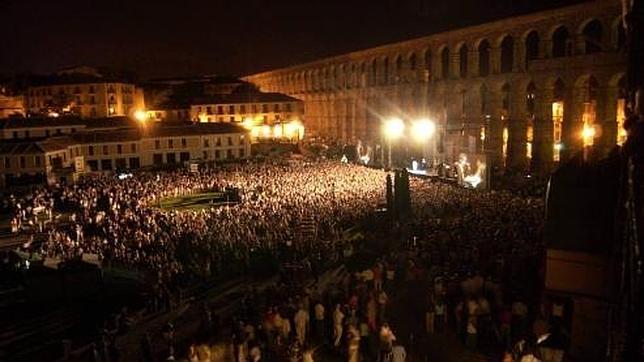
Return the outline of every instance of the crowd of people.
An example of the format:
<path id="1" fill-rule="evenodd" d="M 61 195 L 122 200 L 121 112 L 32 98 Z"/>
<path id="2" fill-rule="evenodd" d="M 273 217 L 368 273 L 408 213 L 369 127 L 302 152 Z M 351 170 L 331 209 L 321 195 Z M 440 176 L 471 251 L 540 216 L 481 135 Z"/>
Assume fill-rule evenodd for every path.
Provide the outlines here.
<path id="1" fill-rule="evenodd" d="M 203 169 L 198 173 L 191 173 L 184 170 L 160 173 L 144 172 L 122 179 L 113 176 L 87 177 L 72 185 L 62 184 L 41 188 L 21 197 L 10 197 L 6 206 L 13 212 L 15 225 L 34 224 L 41 213 L 65 215 L 56 222 L 46 223 L 40 230 L 47 235 L 45 242 L 30 247 L 44 256 L 68 260 L 78 258 L 87 253 L 97 254 L 105 265 L 113 264 L 155 271 L 160 281 L 168 281 L 180 275 L 210 276 L 230 271 L 229 267 L 247 267 L 252 253 L 264 252 L 277 253 L 282 245 L 292 246 L 302 254 L 311 254 L 309 248 L 322 249 L 333 247 L 343 228 L 353 224 L 371 210 L 384 196 L 384 172 L 355 166 L 324 161 L 316 162 L 293 161 L 289 162 L 232 164 Z M 166 198 L 229 189 L 239 190 L 240 202 L 235 205 L 206 207 L 200 210 L 177 211 L 160 207 Z M 314 221 L 319 242 L 314 245 L 297 243 L 298 222 L 305 217 Z"/>
<path id="2" fill-rule="evenodd" d="M 544 207 L 542 199 L 517 196 L 513 193 L 465 189 L 431 180 L 412 178 L 410 186 L 413 204 L 411 216 L 393 225 L 386 238 L 405 242 L 391 242 L 371 268 L 359 273 L 347 273 L 325 290 L 287 287 L 247 293 L 231 329 L 236 361 L 272 360 L 273 356 L 312 362 L 316 346 L 327 345 L 350 360 L 404 361 L 406 352 L 390 327 L 389 299 L 402 290 L 422 291 L 417 295 L 396 296 L 412 300 L 406 313 L 421 321 L 425 334 L 456 332 L 468 348 L 491 353 L 498 350 L 513 352 L 516 358 L 534 350 L 534 320 L 549 322 L 552 315 L 539 306 L 539 262 L 543 252 L 540 235 Z M 74 184 L 44 187 L 22 196 L 8 198 L 5 207 L 13 211 L 16 233 L 25 225 L 38 225 L 37 215 L 59 215 L 58 220 L 38 226 L 46 237 L 43 243 L 27 246 L 46 257 L 73 260 L 87 253 L 97 254 L 104 265 L 118 265 L 152 272 L 159 285 L 173 286 L 184 277 L 208 277 L 248 271 L 253 254 L 266 253 L 285 262 L 282 250 L 289 250 L 289 260 L 301 260 L 315 254 L 322 258 L 341 249 L 342 231 L 364 220 L 384 201 L 386 172 L 338 162 L 300 160 L 219 165 L 198 171 L 142 172 L 125 179 L 108 176 L 87 177 Z M 162 208 L 164 198 L 232 189 L 239 191 L 239 203 L 182 211 Z M 313 220 L 317 237 L 303 242 L 297 238 L 300 220 Z M 189 350 L 191 360 L 217 360 L 205 355 L 218 353 L 195 345 Z"/>

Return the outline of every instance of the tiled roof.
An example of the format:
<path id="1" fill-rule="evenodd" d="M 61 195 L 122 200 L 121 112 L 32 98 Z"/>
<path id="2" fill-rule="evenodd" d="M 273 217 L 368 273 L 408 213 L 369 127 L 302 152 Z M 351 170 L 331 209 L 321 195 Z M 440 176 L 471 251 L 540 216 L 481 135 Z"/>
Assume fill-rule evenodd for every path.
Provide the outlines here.
<path id="1" fill-rule="evenodd" d="M 40 154 L 53 151 L 64 150 L 73 143 L 69 137 L 53 137 L 51 138 L 36 140 L 4 140 L 0 141 L 0 154 L 4 155 L 27 154 Z"/>
<path id="2" fill-rule="evenodd" d="M 88 128 L 100 129 L 101 128 L 132 127 L 136 125 L 136 121 L 130 119 L 126 117 L 115 117 L 92 119 L 83 119 L 76 117 L 70 116 L 68 117 L 59 117 L 55 118 L 39 117 L 15 117 L 4 119 L 0 119 L 0 129 L 29 128 L 67 126 L 85 126 Z"/>

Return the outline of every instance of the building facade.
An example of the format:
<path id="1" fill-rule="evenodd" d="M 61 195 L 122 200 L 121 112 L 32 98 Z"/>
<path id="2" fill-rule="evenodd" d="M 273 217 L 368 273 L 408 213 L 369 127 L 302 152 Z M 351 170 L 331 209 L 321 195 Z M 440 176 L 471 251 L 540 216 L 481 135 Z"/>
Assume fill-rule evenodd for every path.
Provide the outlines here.
<path id="1" fill-rule="evenodd" d="M 251 153 L 251 143 L 249 131 L 241 126 L 230 124 L 199 124 L 147 125 L 139 127 L 126 127 L 114 128 L 109 124 L 105 127 L 84 127 L 80 123 L 78 131 L 73 132 L 69 129 L 64 132 L 53 134 L 49 137 L 32 137 L 41 126 L 34 127 L 28 137 L 24 137 L 25 125 L 21 125 L 16 138 L 12 136 L 15 128 L 7 128 L 6 132 L 12 137 L 0 141 L 0 185 L 24 184 L 30 182 L 56 182 L 62 179 L 72 181 L 85 172 L 111 172 L 137 169 L 141 167 L 160 167 L 166 165 L 179 165 L 185 162 L 211 161 L 215 162 L 239 159 L 249 157 Z"/>
<path id="2" fill-rule="evenodd" d="M 145 109 L 143 91 L 133 84 L 120 81 L 110 81 L 99 78 L 85 77 L 58 78 L 44 84 L 27 87 L 25 105 L 28 112 L 32 114 L 48 114 L 54 116 L 64 113 L 76 115 L 82 118 L 96 118 L 126 116 L 133 116 L 136 111 Z"/>
<path id="3" fill-rule="evenodd" d="M 305 105 L 307 134 L 351 142 L 381 143 L 381 124 L 386 118 L 397 117 L 408 122 L 417 118 L 430 118 L 438 125 L 438 150 L 446 160 L 456 160 L 460 152 L 486 154 L 489 163 L 496 169 L 549 171 L 559 162 L 587 146 L 606 151 L 626 138 L 621 126 L 624 119 L 624 77 L 626 62 L 623 50 L 624 38 L 621 26 L 621 6 L 619 0 L 598 0 L 582 4 L 520 16 L 432 35 L 248 76 L 243 79 L 255 84 L 263 91 L 284 93 L 303 100 Z"/>

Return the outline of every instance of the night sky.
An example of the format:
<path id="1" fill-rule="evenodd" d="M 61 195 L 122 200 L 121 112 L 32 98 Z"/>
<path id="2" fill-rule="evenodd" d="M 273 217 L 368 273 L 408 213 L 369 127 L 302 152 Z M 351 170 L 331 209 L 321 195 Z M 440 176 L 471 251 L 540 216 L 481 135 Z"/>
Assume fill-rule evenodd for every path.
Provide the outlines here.
<path id="1" fill-rule="evenodd" d="M 0 56 L 0 74 L 10 75 L 25 72 L 45 73 L 76 65 L 105 66 L 133 71 L 141 78 L 206 74 L 242 75 L 312 60 L 317 58 L 424 35 L 443 30 L 469 25 L 558 5 L 581 2 L 576 0 L 331 0 L 219 0 L 201 1 L 179 0 L 161 2 L 149 0 L 0 0 L 0 33 L 2 37 Z"/>

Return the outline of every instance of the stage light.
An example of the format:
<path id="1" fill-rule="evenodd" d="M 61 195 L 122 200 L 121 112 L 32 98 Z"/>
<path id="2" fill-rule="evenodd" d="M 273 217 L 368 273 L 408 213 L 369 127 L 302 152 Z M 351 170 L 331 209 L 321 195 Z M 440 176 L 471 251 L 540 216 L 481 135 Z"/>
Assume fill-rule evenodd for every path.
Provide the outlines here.
<path id="1" fill-rule="evenodd" d="M 391 118 L 385 122 L 383 130 L 385 136 L 389 139 L 395 139 L 399 138 L 403 134 L 405 127 L 404 123 L 401 119 L 397 118 Z"/>
<path id="2" fill-rule="evenodd" d="M 435 123 L 427 119 L 421 119 L 413 123 L 412 127 L 413 137 L 418 141 L 424 141 L 433 136 L 435 132 L 436 126 L 435 128 Z"/>
<path id="3" fill-rule="evenodd" d="M 134 118 L 138 121 L 142 122 L 145 121 L 146 117 L 146 112 L 142 110 L 138 110 L 134 112 Z"/>

